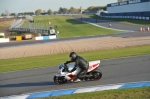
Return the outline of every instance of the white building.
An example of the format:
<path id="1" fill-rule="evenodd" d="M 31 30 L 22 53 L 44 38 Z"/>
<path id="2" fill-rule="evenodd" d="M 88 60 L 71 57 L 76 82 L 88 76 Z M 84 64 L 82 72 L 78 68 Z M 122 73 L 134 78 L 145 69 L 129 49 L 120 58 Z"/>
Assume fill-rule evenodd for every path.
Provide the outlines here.
<path id="1" fill-rule="evenodd" d="M 109 4 L 107 6 L 108 13 L 121 13 L 136 12 L 150 12 L 150 0 L 128 0 L 130 1 L 120 2 Z"/>
<path id="2" fill-rule="evenodd" d="M 130 17 L 128 16 L 139 17 L 149 17 L 150 19 L 150 0 L 126 0 L 126 1 L 114 3 L 108 4 L 107 7 L 108 13 L 103 13 L 100 15 L 105 16 L 122 16 L 126 17 L 126 16 Z"/>

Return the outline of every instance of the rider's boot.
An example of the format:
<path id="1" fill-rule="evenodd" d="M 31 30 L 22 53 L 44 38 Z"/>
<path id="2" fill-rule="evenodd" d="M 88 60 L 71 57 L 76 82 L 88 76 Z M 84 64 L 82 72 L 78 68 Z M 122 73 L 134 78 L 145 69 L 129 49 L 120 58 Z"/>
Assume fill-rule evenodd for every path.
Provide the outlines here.
<path id="1" fill-rule="evenodd" d="M 80 82 L 81 80 L 80 79 L 76 79 L 72 82 Z"/>

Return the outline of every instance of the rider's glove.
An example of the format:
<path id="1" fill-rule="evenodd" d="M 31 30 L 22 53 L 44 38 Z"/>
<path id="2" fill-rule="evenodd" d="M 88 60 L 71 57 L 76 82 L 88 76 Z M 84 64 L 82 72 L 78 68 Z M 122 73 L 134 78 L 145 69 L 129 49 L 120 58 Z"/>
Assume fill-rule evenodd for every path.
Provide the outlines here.
<path id="1" fill-rule="evenodd" d="M 70 62 L 66 61 L 65 64 L 68 64 Z"/>
<path id="2" fill-rule="evenodd" d="M 67 63 L 64 63 L 65 66 L 67 66 Z"/>
<path id="3" fill-rule="evenodd" d="M 64 63 L 65 67 L 64 67 L 67 71 L 68 73 L 69 71 L 66 63 Z"/>

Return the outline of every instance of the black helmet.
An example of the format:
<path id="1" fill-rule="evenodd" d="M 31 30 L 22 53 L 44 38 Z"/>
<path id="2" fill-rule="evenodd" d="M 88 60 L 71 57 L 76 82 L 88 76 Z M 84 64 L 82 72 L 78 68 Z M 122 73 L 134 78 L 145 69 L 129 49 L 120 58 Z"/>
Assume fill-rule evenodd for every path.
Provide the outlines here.
<path id="1" fill-rule="evenodd" d="M 73 62 L 74 61 L 75 61 L 78 55 L 74 52 L 71 52 L 69 56 Z"/>

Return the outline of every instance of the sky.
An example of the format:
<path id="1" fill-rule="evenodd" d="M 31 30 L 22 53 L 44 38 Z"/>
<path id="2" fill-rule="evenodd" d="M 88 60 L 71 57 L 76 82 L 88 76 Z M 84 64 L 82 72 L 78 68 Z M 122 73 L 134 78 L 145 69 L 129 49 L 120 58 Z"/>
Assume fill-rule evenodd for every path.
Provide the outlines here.
<path id="1" fill-rule="evenodd" d="M 28 12 L 35 12 L 35 10 L 39 9 L 46 10 L 51 9 L 53 11 L 58 11 L 60 7 L 70 8 L 71 7 L 80 8 L 81 5 L 83 9 L 85 9 L 90 6 L 105 6 L 110 3 L 114 3 L 118 1 L 116 0 L 0 0 L 0 16 L 1 14 L 1 13 L 5 13 L 6 11 L 6 10 L 10 13 Z"/>

